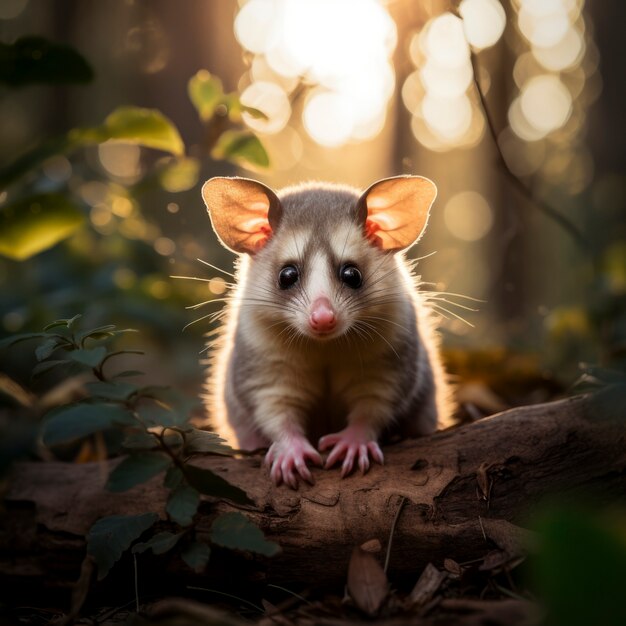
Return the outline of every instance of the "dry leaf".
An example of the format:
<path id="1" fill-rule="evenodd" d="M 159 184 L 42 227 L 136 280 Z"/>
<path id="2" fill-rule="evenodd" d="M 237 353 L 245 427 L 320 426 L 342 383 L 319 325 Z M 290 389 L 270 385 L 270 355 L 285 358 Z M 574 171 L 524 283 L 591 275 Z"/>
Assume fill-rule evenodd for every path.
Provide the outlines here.
<path id="1" fill-rule="evenodd" d="M 447 557 L 444 561 L 444 568 L 451 574 L 455 576 L 460 576 L 462 572 L 461 566 L 454 560 Z"/>
<path id="2" fill-rule="evenodd" d="M 377 539 L 372 539 L 367 541 L 360 546 L 363 551 L 374 554 L 380 552 L 382 548 L 380 541 Z"/>
<path id="3" fill-rule="evenodd" d="M 374 556 L 358 547 L 353 550 L 348 569 L 347 587 L 351 597 L 357 607 L 372 617 L 377 613 L 388 594 L 388 581 L 382 568 Z"/>
<path id="4" fill-rule="evenodd" d="M 439 570 L 429 562 L 423 571 L 408 598 L 410 604 L 416 606 L 421 607 L 425 605 L 429 602 L 440 587 L 443 581 L 447 578 L 447 574 Z"/>

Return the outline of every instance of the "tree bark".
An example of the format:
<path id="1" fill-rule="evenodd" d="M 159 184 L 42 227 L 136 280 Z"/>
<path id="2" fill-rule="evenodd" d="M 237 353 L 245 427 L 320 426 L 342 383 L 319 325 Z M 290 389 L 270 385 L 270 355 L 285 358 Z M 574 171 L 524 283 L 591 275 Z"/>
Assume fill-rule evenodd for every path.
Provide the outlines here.
<path id="1" fill-rule="evenodd" d="M 385 447 L 386 466 L 374 466 L 365 477 L 357 474 L 341 481 L 338 470 L 314 470 L 316 484 L 296 491 L 273 486 L 262 468 L 262 455 L 243 458 L 214 457 L 197 460 L 246 491 L 256 505 L 241 508 L 227 502 L 203 502 L 196 519 L 200 539 L 207 536 L 214 516 L 238 508 L 260 526 L 268 538 L 280 544 L 283 552 L 271 559 L 241 555 L 235 573 L 232 555 L 224 555 L 220 566 L 220 550 L 214 550 L 208 571 L 200 576 L 185 569 L 180 560 L 172 557 L 167 567 L 184 583 L 196 585 L 245 579 L 295 585 L 343 584 L 352 547 L 377 538 L 385 550 L 394 528 L 389 564 L 390 577 L 413 584 L 429 561 L 440 567 L 445 557 L 461 562 L 479 558 L 496 547 L 512 555 L 523 551 L 527 532 L 521 527 L 547 498 L 576 499 L 582 491 L 592 494 L 599 502 L 623 500 L 626 489 L 626 448 L 624 422 L 594 416 L 594 403 L 584 396 L 547 404 L 516 408 L 477 422 Z M 20 463 L 13 469 L 5 499 L 5 518 L 0 535 L 0 584 L 6 589 L 53 586 L 69 588 L 78 577 L 85 550 L 85 536 L 92 524 L 103 515 L 160 512 L 164 529 L 168 524 L 164 510 L 166 494 L 160 477 L 120 495 L 107 492 L 103 487 L 113 461 L 100 464 Z M 132 569 L 132 559 L 117 565 L 107 579 L 129 583 L 124 567 Z"/>

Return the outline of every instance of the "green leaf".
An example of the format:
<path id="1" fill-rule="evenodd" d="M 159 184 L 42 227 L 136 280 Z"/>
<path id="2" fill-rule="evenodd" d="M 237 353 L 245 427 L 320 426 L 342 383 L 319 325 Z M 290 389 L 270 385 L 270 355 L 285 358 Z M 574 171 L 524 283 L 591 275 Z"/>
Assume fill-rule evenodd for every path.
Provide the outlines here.
<path id="1" fill-rule="evenodd" d="M 109 140 L 117 140 L 165 151 L 179 156 L 184 154 L 184 144 L 177 129 L 171 121 L 158 110 L 141 108 L 132 106 L 121 106 L 114 110 L 105 120 L 104 124 L 96 128 L 74 129 L 69 136 L 70 140 L 79 144 L 100 143 Z"/>
<path id="2" fill-rule="evenodd" d="M 172 193 L 176 193 L 188 190 L 196 185 L 199 177 L 200 165 L 199 160 L 191 157 L 182 157 L 171 161 L 163 166 L 158 172 L 158 179 L 162 187 L 167 191 Z"/>
<path id="3" fill-rule="evenodd" d="M 78 363 L 91 367 L 98 367 L 107 354 L 107 349 L 103 346 L 98 346 L 98 347 L 87 349 L 80 349 L 74 350 L 69 353 L 69 358 Z"/>
<path id="4" fill-rule="evenodd" d="M 76 334 L 76 342 L 81 345 L 88 338 L 92 337 L 96 338 L 100 338 L 104 336 L 112 336 L 111 331 L 115 330 L 116 327 L 113 325 L 105 325 L 93 329 L 82 331 Z"/>
<path id="5" fill-rule="evenodd" d="M 36 339 L 40 339 L 47 336 L 43 333 L 22 333 L 24 334 L 13 335 L 5 338 L 0 341 L 0 349 L 5 348 L 20 342 L 33 340 Z"/>
<path id="6" fill-rule="evenodd" d="M 203 121 L 207 121 L 215 114 L 215 109 L 222 101 L 224 94 L 221 80 L 217 77 L 212 75 L 206 70 L 200 70 L 189 80 L 187 89 L 189 97 L 200 117 Z"/>
<path id="7" fill-rule="evenodd" d="M 32 378 L 36 378 L 61 365 L 67 365 L 72 363 L 66 360 L 49 360 L 36 364 L 34 367 L 31 374 Z"/>
<path id="8" fill-rule="evenodd" d="M 171 519 L 182 526 L 187 526 L 191 524 L 200 502 L 200 495 L 198 491 L 189 485 L 183 484 L 177 487 L 171 494 L 166 507 L 166 510 Z"/>
<path id="9" fill-rule="evenodd" d="M 44 331 L 49 331 L 61 327 L 70 328 L 83 316 L 80 314 L 78 314 L 72 318 L 68 318 L 56 320 L 50 323 L 44 327 Z"/>
<path id="10" fill-rule="evenodd" d="M 267 115 L 262 111 L 253 107 L 250 107 L 242 104 L 237 93 L 230 93 L 224 97 L 223 102 L 227 108 L 229 119 L 236 124 L 241 124 L 243 121 L 243 112 L 247 113 L 252 117 L 256 119 L 269 119 Z"/>
<path id="11" fill-rule="evenodd" d="M 142 418 L 148 423 L 152 425 L 171 426 L 184 426 L 191 417 L 191 412 L 200 404 L 197 398 L 192 398 L 176 390 L 167 387 L 155 386 L 149 386 L 138 389 L 138 395 L 143 398 L 150 398 L 156 401 L 155 403 L 146 404 L 142 404 L 138 407 L 138 411 Z"/>
<path id="12" fill-rule="evenodd" d="M 39 362 L 46 360 L 61 344 L 58 338 L 49 338 L 44 342 L 36 348 L 35 353 L 36 357 Z"/>
<path id="13" fill-rule="evenodd" d="M 181 420 L 180 416 L 169 408 L 161 406 L 155 403 L 146 404 L 144 403 L 137 407 L 137 412 L 143 422 L 150 426 L 161 426 L 165 427 L 172 426 L 176 426 Z"/>
<path id="14" fill-rule="evenodd" d="M 228 482 L 210 470 L 187 464 L 185 467 L 185 475 L 189 484 L 196 488 L 200 493 L 218 498 L 225 498 L 239 504 L 253 504 L 244 491 Z"/>
<path id="15" fill-rule="evenodd" d="M 84 216 L 74 203 L 61 194 L 50 193 L 35 195 L 1 207 L 0 212 L 0 254 L 14 260 L 25 260 L 53 246 L 74 233 L 84 223 Z"/>
<path id="16" fill-rule="evenodd" d="M 13 87 L 19 87 L 27 84 L 38 83 L 60 84 L 79 83 L 87 83 L 93 79 L 93 70 L 83 56 L 69 46 L 51 42 L 41 37 L 27 36 L 19 39 L 12 44 L 0 43 L 0 82 Z"/>
<path id="17" fill-rule="evenodd" d="M 234 450 L 229 446 L 225 444 L 225 440 L 215 433 L 194 428 L 191 428 L 185 435 L 185 448 L 187 453 L 209 453 L 226 455 L 230 455 L 234 454 Z"/>
<path id="18" fill-rule="evenodd" d="M 210 535 L 212 543 L 228 548 L 249 551 L 266 556 L 273 556 L 282 550 L 279 545 L 265 539 L 263 532 L 244 515 L 238 512 L 230 512 L 221 515 L 213 522 Z"/>
<path id="19" fill-rule="evenodd" d="M 132 454 L 123 460 L 110 474 L 106 486 L 109 491 L 116 492 L 121 492 L 126 491 L 139 484 L 142 484 L 166 469 L 172 464 L 172 460 L 164 454 L 157 452 L 139 452 Z"/>
<path id="20" fill-rule="evenodd" d="M 94 559 L 98 569 L 98 580 L 102 580 L 107 575 L 111 568 L 120 558 L 130 545 L 157 521 L 158 517 L 157 513 L 145 513 L 145 514 L 129 516 L 115 515 L 99 519 L 91 528 L 87 536 L 87 551 Z"/>
<path id="21" fill-rule="evenodd" d="M 215 159 L 220 160 L 226 160 L 245 167 L 253 167 L 267 168 L 269 165 L 269 157 L 264 147 L 256 135 L 249 131 L 236 131 L 230 130 L 223 133 L 220 137 L 210 155 Z"/>
<path id="22" fill-rule="evenodd" d="M 175 489 L 180 485 L 184 478 L 182 471 L 176 466 L 171 466 L 167 471 L 163 483 L 166 488 L 171 489 Z"/>
<path id="23" fill-rule="evenodd" d="M 145 372 L 140 371 L 136 370 L 124 370 L 124 371 L 117 373 L 112 376 L 113 379 L 118 378 L 141 376 L 145 375 Z"/>
<path id="24" fill-rule="evenodd" d="M 44 422 L 42 435 L 44 444 L 50 446 L 69 442 L 112 427 L 116 425 L 127 425 L 135 423 L 129 411 L 121 406 L 108 404 L 88 404 L 84 403 L 64 406 L 49 412 Z"/>
<path id="25" fill-rule="evenodd" d="M 206 544 L 198 542 L 194 542 L 182 550 L 181 557 L 188 566 L 197 573 L 200 573 L 204 571 L 208 563 L 210 555 L 210 547 Z"/>
<path id="26" fill-rule="evenodd" d="M 144 552 L 149 549 L 156 555 L 164 554 L 174 548 L 180 539 L 184 536 L 183 532 L 176 534 L 166 531 L 155 534 L 149 541 L 139 543 L 133 546 L 132 551 L 135 554 L 139 554 Z"/>
<path id="27" fill-rule="evenodd" d="M 139 432 L 134 432 L 127 435 L 122 442 L 122 447 L 129 450 L 152 450 L 158 447 L 158 441 L 156 437 L 148 432 L 144 431 L 137 431 Z"/>
<path id="28" fill-rule="evenodd" d="M 118 382 L 110 382 L 99 381 L 95 382 L 92 382 L 85 385 L 91 396 L 104 399 L 120 401 L 125 401 L 135 393 L 138 387 L 130 383 Z"/>

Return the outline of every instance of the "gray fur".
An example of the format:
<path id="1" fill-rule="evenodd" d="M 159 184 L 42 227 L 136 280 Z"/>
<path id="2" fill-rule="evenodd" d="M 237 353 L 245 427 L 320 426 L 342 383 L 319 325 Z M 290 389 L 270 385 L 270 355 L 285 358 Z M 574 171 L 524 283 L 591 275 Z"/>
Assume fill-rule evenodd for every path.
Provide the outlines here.
<path id="1" fill-rule="evenodd" d="M 319 184 L 309 184 L 285 190 L 278 194 L 282 208 L 280 221 L 267 245 L 245 263 L 223 333 L 213 360 L 217 379 L 209 399 L 209 408 L 218 427 L 226 422 L 234 430 L 239 447 L 249 449 L 270 445 L 272 438 L 258 413 L 260 393 L 302 420 L 307 437 L 314 442 L 320 436 L 345 427 L 351 395 L 336 385 L 341 376 L 349 381 L 361 372 L 364 390 L 358 392 L 359 399 L 365 401 L 371 388 L 372 402 L 380 402 L 383 396 L 388 399 L 389 411 L 380 417 L 377 427 L 380 436 L 414 436 L 431 432 L 448 420 L 450 412 L 449 389 L 438 352 L 438 341 L 429 309 L 417 290 L 401 253 L 385 252 L 374 248 L 365 238 L 359 216 L 359 192 L 348 187 Z M 337 299 L 339 311 L 364 307 L 354 315 L 366 318 L 359 332 L 349 329 L 339 338 L 323 341 L 304 336 L 291 328 L 291 310 L 305 307 L 311 296 L 299 287 L 281 291 L 276 280 L 284 263 L 296 263 L 302 271 L 302 284 L 310 279 L 308 262 L 316 253 L 328 259 L 327 280 L 335 280 L 333 297 Z M 351 290 L 338 280 L 338 266 L 347 261 L 356 263 L 365 279 L 361 290 Z M 335 236 L 343 227 L 348 236 L 358 234 L 357 258 L 338 258 Z M 305 244 L 290 258 L 284 251 L 299 238 Z M 284 388 L 286 372 L 296 381 Z M 276 389 L 281 398 L 272 398 L 272 389 Z"/>

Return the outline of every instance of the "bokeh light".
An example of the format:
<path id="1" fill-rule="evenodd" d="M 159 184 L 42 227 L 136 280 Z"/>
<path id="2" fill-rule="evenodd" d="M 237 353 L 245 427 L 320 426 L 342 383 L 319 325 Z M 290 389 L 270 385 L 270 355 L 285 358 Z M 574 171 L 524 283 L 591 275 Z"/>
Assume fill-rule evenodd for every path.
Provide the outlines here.
<path id="1" fill-rule="evenodd" d="M 302 117 L 304 128 L 315 141 L 327 147 L 338 147 L 350 141 L 360 141 L 376 135 L 384 126 L 389 100 L 395 88 L 395 75 L 390 60 L 396 45 L 396 27 L 386 9 L 376 0 L 247 0 L 235 18 L 235 34 L 241 45 L 254 55 L 248 77 L 249 84 L 244 91 L 241 101 L 263 111 L 270 119 L 262 120 L 246 116 L 246 123 L 258 132 L 273 133 L 280 132 L 290 119 L 291 111 L 288 95 L 301 83 L 313 89 L 304 102 Z"/>
<path id="2" fill-rule="evenodd" d="M 247 124 L 256 131 L 272 134 L 279 132 L 285 127 L 291 115 L 291 107 L 286 93 L 280 86 L 272 82 L 264 81 L 257 81 L 248 86 L 241 94 L 241 101 L 244 105 L 255 108 L 263 112 L 267 117 L 266 119 L 253 116 L 244 112 L 244 117 Z"/>
<path id="3" fill-rule="evenodd" d="M 541 75 L 530 79 L 522 89 L 520 97 L 520 105 L 523 115 L 530 124 L 541 133 L 547 134 L 563 126 L 568 120 L 572 110 L 572 102 L 570 93 L 557 76 L 553 75 Z"/>
<path id="4" fill-rule="evenodd" d="M 466 37 L 470 45 L 479 50 L 495 45 L 502 35 L 506 24 L 506 13 L 498 0 L 463 0 L 459 6 L 459 12 L 463 20 L 463 25 Z"/>
<path id="5" fill-rule="evenodd" d="M 444 208 L 444 221 L 450 233 L 459 239 L 470 242 L 482 239 L 491 230 L 493 223 L 493 212 L 484 196 L 474 191 L 464 191 L 453 196 L 449 199 Z"/>

